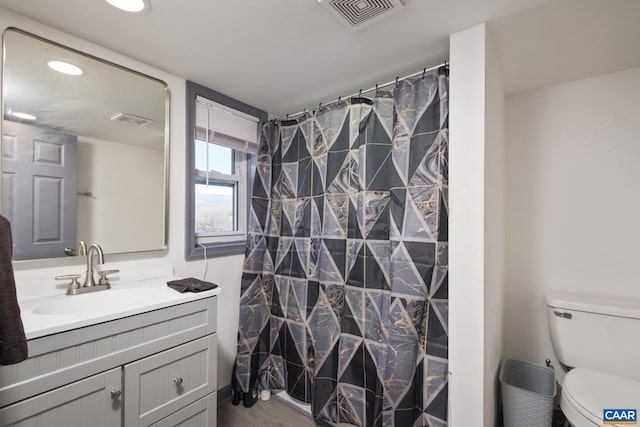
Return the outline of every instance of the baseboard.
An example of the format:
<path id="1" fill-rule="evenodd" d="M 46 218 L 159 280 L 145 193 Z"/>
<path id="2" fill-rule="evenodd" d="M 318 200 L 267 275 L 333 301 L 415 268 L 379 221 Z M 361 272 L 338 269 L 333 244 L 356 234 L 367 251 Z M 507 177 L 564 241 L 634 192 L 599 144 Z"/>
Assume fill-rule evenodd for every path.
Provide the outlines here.
<path id="1" fill-rule="evenodd" d="M 227 386 L 217 390 L 217 406 L 219 407 L 225 404 L 230 401 L 231 401 L 231 385 L 227 385 Z"/>

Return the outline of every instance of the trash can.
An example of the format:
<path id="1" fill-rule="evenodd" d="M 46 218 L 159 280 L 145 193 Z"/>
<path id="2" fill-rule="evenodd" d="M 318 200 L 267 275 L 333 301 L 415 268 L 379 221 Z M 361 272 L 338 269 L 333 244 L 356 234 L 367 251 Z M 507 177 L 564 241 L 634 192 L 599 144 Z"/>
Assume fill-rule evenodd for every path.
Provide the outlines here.
<path id="1" fill-rule="evenodd" d="M 553 368 L 522 361 L 509 359 L 503 363 L 500 374 L 500 379 L 502 394 L 504 427 L 550 427 L 552 423 L 553 408 L 556 391 L 556 382 Z"/>

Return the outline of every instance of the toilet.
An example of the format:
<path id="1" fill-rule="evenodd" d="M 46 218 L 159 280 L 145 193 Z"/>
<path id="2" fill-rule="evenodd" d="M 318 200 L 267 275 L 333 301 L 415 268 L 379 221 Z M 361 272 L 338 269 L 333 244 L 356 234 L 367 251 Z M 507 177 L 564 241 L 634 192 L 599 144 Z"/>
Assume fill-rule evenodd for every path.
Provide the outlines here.
<path id="1" fill-rule="evenodd" d="M 623 412 L 609 412 L 605 421 L 605 409 L 633 409 L 640 413 L 640 300 L 620 299 L 605 296 L 558 293 L 545 295 L 551 340 L 556 357 L 568 371 L 563 381 L 560 405 L 569 422 L 575 427 L 612 426 L 627 426 L 631 424 Z"/>

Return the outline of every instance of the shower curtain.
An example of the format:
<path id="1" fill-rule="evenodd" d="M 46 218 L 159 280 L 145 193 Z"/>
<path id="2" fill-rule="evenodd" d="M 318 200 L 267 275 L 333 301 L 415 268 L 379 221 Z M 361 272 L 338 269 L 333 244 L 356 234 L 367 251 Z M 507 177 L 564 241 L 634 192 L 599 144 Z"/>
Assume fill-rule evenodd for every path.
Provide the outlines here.
<path id="1" fill-rule="evenodd" d="M 448 77 L 444 69 L 415 78 L 399 81 L 393 91 L 379 91 L 374 99 L 356 98 L 335 102 L 296 120 L 269 122 L 264 125 L 252 196 L 247 250 L 242 279 L 238 344 L 234 383 L 238 390 L 246 393 L 261 389 L 286 390 L 291 397 L 310 404 L 314 418 L 362 426 L 447 426 L 448 312 L 448 229 Z"/>

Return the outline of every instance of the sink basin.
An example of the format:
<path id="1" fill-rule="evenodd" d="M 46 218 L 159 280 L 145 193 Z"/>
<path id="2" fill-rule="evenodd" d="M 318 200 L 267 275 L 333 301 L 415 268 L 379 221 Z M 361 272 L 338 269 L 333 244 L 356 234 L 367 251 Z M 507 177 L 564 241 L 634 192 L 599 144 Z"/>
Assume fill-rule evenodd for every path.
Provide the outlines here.
<path id="1" fill-rule="evenodd" d="M 123 311 L 138 306 L 142 305 L 149 301 L 152 291 L 147 289 L 132 288 L 128 289 L 112 289 L 100 291 L 92 293 L 69 296 L 65 296 L 54 301 L 36 307 L 33 311 L 34 314 L 43 315 L 52 315 L 97 314 L 97 315 Z"/>

